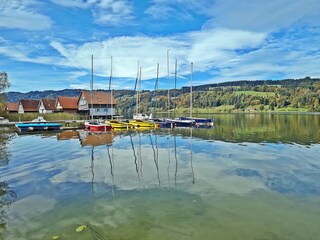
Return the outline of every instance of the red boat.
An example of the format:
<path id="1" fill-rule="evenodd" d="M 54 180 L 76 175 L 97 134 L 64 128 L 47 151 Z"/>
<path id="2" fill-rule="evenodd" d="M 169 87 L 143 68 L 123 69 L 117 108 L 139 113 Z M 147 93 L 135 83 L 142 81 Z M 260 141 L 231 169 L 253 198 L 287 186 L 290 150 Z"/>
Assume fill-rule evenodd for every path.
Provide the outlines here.
<path id="1" fill-rule="evenodd" d="M 98 132 L 110 131 L 112 129 L 111 126 L 111 125 L 95 121 L 88 121 L 90 122 L 86 122 L 84 123 L 85 129 L 85 130 L 90 131 L 100 131 Z"/>

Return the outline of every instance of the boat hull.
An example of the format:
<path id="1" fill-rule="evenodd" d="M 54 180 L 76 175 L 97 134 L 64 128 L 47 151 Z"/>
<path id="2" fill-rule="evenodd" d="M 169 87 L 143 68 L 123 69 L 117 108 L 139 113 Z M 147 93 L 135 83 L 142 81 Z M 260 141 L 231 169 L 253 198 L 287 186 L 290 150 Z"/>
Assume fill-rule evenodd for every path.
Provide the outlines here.
<path id="1" fill-rule="evenodd" d="M 117 130 L 128 130 L 133 128 L 135 127 L 131 124 L 126 122 L 122 122 L 113 120 L 109 120 L 111 121 L 107 121 L 104 123 L 111 125 L 111 128 Z"/>
<path id="2" fill-rule="evenodd" d="M 53 131 L 60 130 L 62 125 L 63 124 L 53 123 L 18 123 L 20 124 L 15 124 L 15 125 L 19 132 L 37 131 Z"/>
<path id="3" fill-rule="evenodd" d="M 188 120 L 174 119 L 166 119 L 166 123 L 167 122 L 174 124 L 175 127 L 191 127 L 193 126 L 193 122 L 192 120 Z"/>
<path id="4" fill-rule="evenodd" d="M 211 118 L 199 118 L 185 117 L 181 117 L 178 119 L 185 120 L 191 120 L 193 121 L 193 125 L 197 127 L 212 127 L 213 125 L 214 120 Z"/>
<path id="5" fill-rule="evenodd" d="M 157 123 L 147 121 L 137 120 L 132 120 L 128 122 L 133 125 L 136 128 L 158 128 L 161 126 Z"/>
<path id="6" fill-rule="evenodd" d="M 84 124 L 85 128 L 85 130 L 90 131 L 100 132 L 109 131 L 111 130 L 111 126 L 107 124 L 97 123 L 92 123 L 88 122 Z"/>

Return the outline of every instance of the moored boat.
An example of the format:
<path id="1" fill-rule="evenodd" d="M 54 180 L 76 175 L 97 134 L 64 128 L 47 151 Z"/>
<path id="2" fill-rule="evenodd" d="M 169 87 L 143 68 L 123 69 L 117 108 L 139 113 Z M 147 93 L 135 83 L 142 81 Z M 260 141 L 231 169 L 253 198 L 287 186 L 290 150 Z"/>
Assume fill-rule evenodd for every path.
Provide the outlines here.
<path id="1" fill-rule="evenodd" d="M 101 132 L 106 131 L 110 131 L 111 129 L 111 125 L 103 123 L 96 121 L 88 121 L 84 123 L 85 129 L 85 130 L 90 131 L 96 131 L 94 132 L 98 131 Z"/>
<path id="2" fill-rule="evenodd" d="M 178 118 L 174 118 L 176 119 L 165 119 L 165 121 L 170 123 L 174 124 L 175 127 L 189 127 L 193 126 L 194 121 L 192 120 L 185 120 Z"/>
<path id="3" fill-rule="evenodd" d="M 191 120 L 193 121 L 193 125 L 197 127 L 212 127 L 214 122 L 215 121 L 211 118 L 204 118 L 188 117 L 181 117 L 178 119 L 185 120 Z"/>
<path id="4" fill-rule="evenodd" d="M 60 130 L 62 124 L 56 123 L 40 122 L 42 123 L 29 122 L 31 123 L 19 123 L 15 124 L 16 127 L 19 132 L 37 131 L 45 131 Z"/>
<path id="5" fill-rule="evenodd" d="M 175 124 L 171 122 L 166 121 L 165 119 L 159 118 L 153 118 L 148 120 L 150 121 L 148 122 L 156 123 L 154 124 L 159 124 L 159 127 L 162 128 L 171 128 L 175 127 Z"/>
<path id="6" fill-rule="evenodd" d="M 134 126 L 128 122 L 124 122 L 116 120 L 109 120 L 105 121 L 105 123 L 111 125 L 111 128 L 116 130 L 121 129 L 126 129 L 128 130 L 134 128 Z"/>
<path id="7" fill-rule="evenodd" d="M 159 128 L 160 126 L 160 124 L 153 122 L 146 121 L 140 120 L 129 120 L 129 123 L 133 125 L 136 128 Z"/>

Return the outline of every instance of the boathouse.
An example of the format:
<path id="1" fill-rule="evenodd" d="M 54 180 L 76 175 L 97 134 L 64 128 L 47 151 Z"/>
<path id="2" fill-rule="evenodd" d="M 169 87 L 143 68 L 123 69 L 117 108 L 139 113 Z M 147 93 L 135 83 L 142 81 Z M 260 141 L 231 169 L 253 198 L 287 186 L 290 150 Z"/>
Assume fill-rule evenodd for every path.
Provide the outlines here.
<path id="1" fill-rule="evenodd" d="M 116 102 L 114 98 L 109 92 L 101 91 L 92 91 L 92 97 L 90 91 L 82 91 L 80 94 L 78 101 L 78 109 L 81 114 L 87 115 L 89 116 L 93 116 L 93 118 L 103 118 L 105 119 L 115 115 L 115 112 Z"/>

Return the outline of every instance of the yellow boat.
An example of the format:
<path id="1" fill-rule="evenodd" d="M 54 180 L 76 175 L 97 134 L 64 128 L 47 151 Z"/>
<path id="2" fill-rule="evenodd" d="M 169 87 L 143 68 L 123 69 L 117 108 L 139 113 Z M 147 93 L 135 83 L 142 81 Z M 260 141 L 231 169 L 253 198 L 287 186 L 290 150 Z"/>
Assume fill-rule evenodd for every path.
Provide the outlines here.
<path id="1" fill-rule="evenodd" d="M 106 124 L 110 124 L 113 130 L 114 129 L 130 129 L 134 128 L 134 125 L 127 122 L 123 122 L 116 120 L 109 120 L 105 121 Z"/>
<path id="2" fill-rule="evenodd" d="M 157 123 L 156 123 L 140 120 L 129 120 L 129 123 L 133 125 L 136 128 L 158 128 L 161 126 Z"/>

